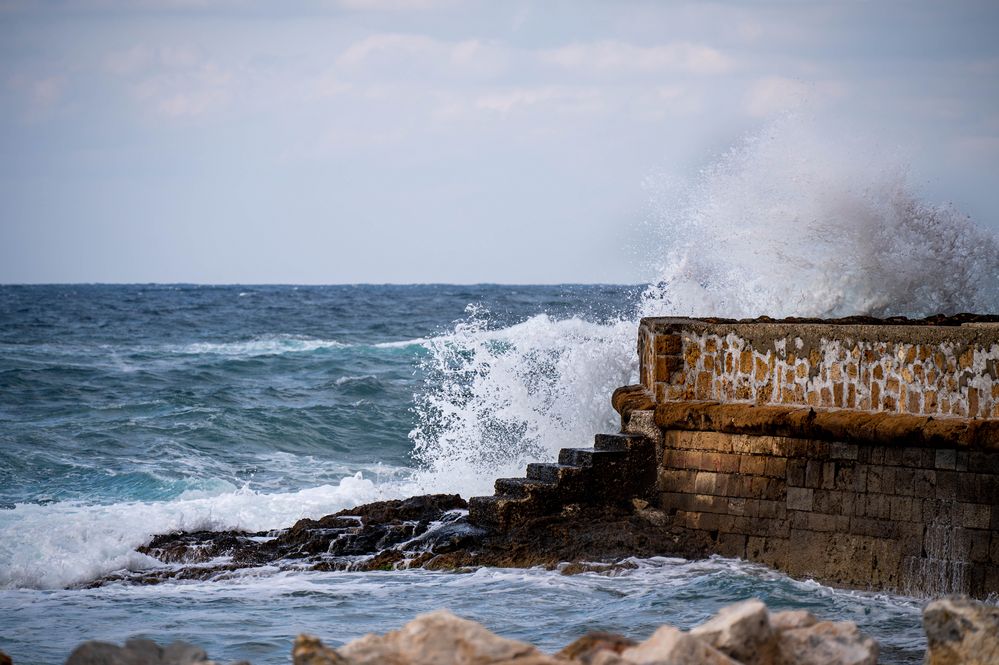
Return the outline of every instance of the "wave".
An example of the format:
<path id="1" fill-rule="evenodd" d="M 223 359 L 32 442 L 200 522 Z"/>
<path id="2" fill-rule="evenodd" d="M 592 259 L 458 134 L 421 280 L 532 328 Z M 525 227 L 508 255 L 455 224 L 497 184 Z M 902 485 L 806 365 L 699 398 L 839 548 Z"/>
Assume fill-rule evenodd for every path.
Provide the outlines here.
<path id="1" fill-rule="evenodd" d="M 995 234 L 979 227 L 952 206 L 922 202 L 908 181 L 905 167 L 891 161 L 877 145 L 824 132 L 800 117 L 787 116 L 744 141 L 684 184 L 651 177 L 652 224 L 658 240 L 648 257 L 652 278 L 631 317 L 602 323 L 537 316 L 505 329 L 491 329 L 488 314 L 473 307 L 452 332 L 426 341 L 425 382 L 415 404 L 416 425 L 410 434 L 424 485 L 430 489 L 490 495 L 492 480 L 500 475 L 522 475 L 526 462 L 554 460 L 560 447 L 589 445 L 594 433 L 619 428 L 609 400 L 614 388 L 637 381 L 635 334 L 640 316 L 843 316 L 856 314 L 921 316 L 970 310 L 999 311 L 999 243 Z"/>
<path id="2" fill-rule="evenodd" d="M 256 338 L 251 340 L 236 342 L 198 342 L 175 348 L 176 352 L 183 354 L 237 356 L 247 357 L 293 353 L 308 352 L 323 349 L 348 347 L 352 345 L 333 340 L 328 340 L 292 335 L 274 335 Z"/>
<path id="3" fill-rule="evenodd" d="M 557 320 L 543 314 L 506 328 L 492 329 L 486 312 L 473 308 L 452 333 L 428 340 L 422 367 L 426 377 L 423 391 L 417 396 L 414 408 L 418 423 L 410 434 L 416 460 L 422 465 L 416 481 L 428 490 L 457 491 L 463 495 L 492 494 L 491 483 L 498 475 L 522 475 L 526 462 L 553 458 L 562 446 L 587 446 L 594 433 L 616 427 L 615 417 L 609 406 L 611 392 L 637 372 L 637 360 L 634 356 L 634 323 L 629 321 L 598 323 L 576 318 Z"/>
<path id="4" fill-rule="evenodd" d="M 358 473 L 341 479 L 337 485 L 323 485 L 293 492 L 267 494 L 229 486 L 229 491 L 212 495 L 206 492 L 189 492 L 174 500 L 162 502 L 125 502 L 106 505 L 88 505 L 76 502 L 61 502 L 45 504 L 16 504 L 13 509 L 0 511 L 0 532 L 8 535 L 0 541 L 0 588 L 26 588 L 54 589 L 85 583 L 117 570 L 140 570 L 159 564 L 135 549 L 147 542 L 153 535 L 183 530 L 214 530 L 237 529 L 256 531 L 284 528 L 303 517 L 318 517 L 368 502 L 407 495 L 409 489 L 404 483 L 378 484 Z"/>

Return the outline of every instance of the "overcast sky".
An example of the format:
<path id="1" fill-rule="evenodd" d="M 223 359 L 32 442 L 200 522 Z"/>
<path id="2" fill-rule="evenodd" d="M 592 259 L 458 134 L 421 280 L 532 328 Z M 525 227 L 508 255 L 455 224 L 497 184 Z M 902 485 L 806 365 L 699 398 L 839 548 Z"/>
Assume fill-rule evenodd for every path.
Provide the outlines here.
<path id="1" fill-rule="evenodd" d="M 992 2 L 518 2 L 439 0 L 318 0 L 307 2 L 236 0 L 93 0 L 36 2 L 0 1 L 0 282 L 93 282 L 320 283 L 377 282 L 640 282 L 650 278 L 634 247 L 649 213 L 645 180 L 654 172 L 686 177 L 777 114 L 804 106 L 817 117 L 846 120 L 909 156 L 913 180 L 929 201 L 950 201 L 984 226 L 999 229 L 999 4 Z"/>

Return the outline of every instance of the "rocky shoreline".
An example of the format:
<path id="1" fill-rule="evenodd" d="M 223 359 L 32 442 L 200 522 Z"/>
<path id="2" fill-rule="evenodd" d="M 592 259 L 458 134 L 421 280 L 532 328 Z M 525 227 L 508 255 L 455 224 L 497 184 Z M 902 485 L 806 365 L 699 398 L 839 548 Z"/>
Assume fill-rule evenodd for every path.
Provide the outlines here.
<path id="1" fill-rule="evenodd" d="M 688 531 L 670 530 L 668 516 L 640 499 L 599 504 L 568 504 L 559 513 L 524 519 L 506 530 L 488 529 L 468 522 L 467 504 L 459 495 L 426 495 L 369 504 L 316 519 L 301 519 L 288 529 L 268 532 L 218 531 L 179 532 L 157 536 L 138 550 L 163 564 L 139 571 L 123 571 L 98 579 L 87 586 L 95 587 L 111 583 L 154 584 L 169 580 L 222 578 L 236 570 L 266 566 L 284 570 L 343 570 L 364 571 L 419 567 L 441 571 L 483 566 L 511 567 L 558 566 L 566 573 L 587 570 L 629 557 L 660 556 L 702 557 L 710 551 L 710 543 L 691 538 Z"/>
<path id="2" fill-rule="evenodd" d="M 577 639 L 555 654 L 547 654 L 529 644 L 500 637 L 477 623 L 457 617 L 444 609 L 417 617 L 399 629 L 382 635 L 369 634 L 338 648 L 327 647 L 317 636 L 298 635 L 290 652 L 293 665 L 877 665 L 880 646 L 852 622 L 826 622 L 804 610 L 772 612 L 756 598 L 728 606 L 706 622 L 686 632 L 665 624 L 642 642 L 617 634 L 591 633 Z M 931 601 L 924 610 L 923 623 L 927 638 L 926 665 L 983 665 L 999 663 L 999 608 L 963 597 L 952 597 Z M 64 665 L 216 665 L 202 648 L 179 641 L 164 647 L 145 639 L 131 639 L 122 646 L 96 641 L 82 643 L 69 656 Z M 11 659 L 0 651 L 0 665 L 12 665 Z M 233 665 L 251 665 L 244 661 Z"/>

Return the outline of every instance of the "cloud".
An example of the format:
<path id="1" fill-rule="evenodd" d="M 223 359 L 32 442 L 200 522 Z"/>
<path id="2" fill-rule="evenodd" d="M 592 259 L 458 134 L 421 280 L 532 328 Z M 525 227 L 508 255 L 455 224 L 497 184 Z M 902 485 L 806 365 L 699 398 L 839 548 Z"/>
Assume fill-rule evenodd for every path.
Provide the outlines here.
<path id="1" fill-rule="evenodd" d="M 336 0 L 336 5 L 346 9 L 358 11 L 423 11 L 437 9 L 455 4 L 455 0 Z"/>
<path id="2" fill-rule="evenodd" d="M 775 114 L 800 108 L 807 105 L 813 107 L 824 105 L 845 95 L 847 90 L 843 84 L 833 81 L 806 81 L 775 76 L 770 76 L 755 80 L 750 86 L 744 98 L 744 109 L 750 116 L 764 118 Z"/>
<path id="3" fill-rule="evenodd" d="M 558 86 L 541 86 L 516 88 L 492 92 L 478 96 L 473 103 L 474 109 L 508 115 L 515 112 L 539 107 L 543 107 L 553 111 L 574 113 L 599 111 L 604 108 L 603 97 L 598 89 Z"/>
<path id="4" fill-rule="evenodd" d="M 647 47 L 616 41 L 599 41 L 587 43 L 576 43 L 545 51 L 541 55 L 542 61 L 564 68 L 602 74 L 613 74 L 623 72 L 645 73 L 674 72 L 702 75 L 728 74 L 734 67 L 733 60 L 717 49 L 701 44 L 682 42 Z"/>
<path id="5" fill-rule="evenodd" d="M 393 78 L 409 78 L 415 73 L 425 76 L 467 76 L 478 77 L 495 75 L 506 68 L 508 58 L 505 50 L 497 44 L 474 39 L 451 42 L 438 40 L 425 35 L 390 33 L 383 33 L 369 36 L 352 44 L 344 50 L 336 60 L 337 66 L 343 70 L 364 74 L 374 73 Z"/>

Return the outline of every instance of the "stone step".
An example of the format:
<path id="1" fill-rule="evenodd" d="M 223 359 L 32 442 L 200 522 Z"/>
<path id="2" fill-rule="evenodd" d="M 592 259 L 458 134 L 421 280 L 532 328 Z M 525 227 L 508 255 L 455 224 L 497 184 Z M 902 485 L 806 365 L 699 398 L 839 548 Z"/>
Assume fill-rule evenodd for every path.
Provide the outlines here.
<path id="1" fill-rule="evenodd" d="M 641 435 L 625 434 L 596 434 L 594 438 L 594 449 L 600 451 L 630 451 L 637 447 L 646 446 L 649 442 L 647 438 Z"/>
<path id="2" fill-rule="evenodd" d="M 497 495 L 515 498 L 529 498 L 553 493 L 556 489 L 556 483 L 538 479 L 526 478 L 498 478 L 494 484 L 494 488 Z"/>
<path id="3" fill-rule="evenodd" d="M 578 466 L 555 463 L 530 463 L 527 467 L 526 475 L 528 479 L 533 479 L 552 483 L 561 487 L 565 483 L 581 478 L 585 471 Z"/>
<path id="4" fill-rule="evenodd" d="M 581 467 L 600 467 L 610 464 L 626 462 L 628 458 L 628 452 L 624 450 L 597 450 L 593 448 L 562 448 L 559 454 L 559 464 Z"/>
<path id="5" fill-rule="evenodd" d="M 468 502 L 468 519 L 470 523 L 481 526 L 491 526 L 503 531 L 520 522 L 536 515 L 537 511 L 534 500 L 522 498 L 512 498 L 508 496 L 481 496 L 470 498 Z"/>

